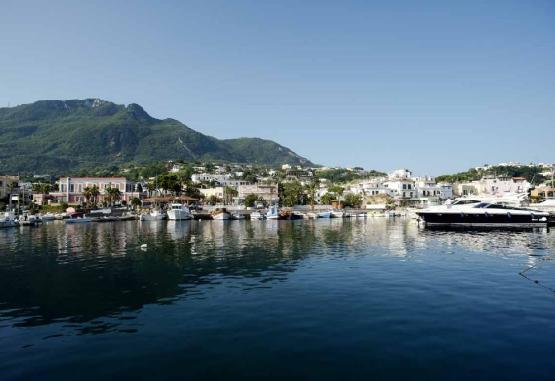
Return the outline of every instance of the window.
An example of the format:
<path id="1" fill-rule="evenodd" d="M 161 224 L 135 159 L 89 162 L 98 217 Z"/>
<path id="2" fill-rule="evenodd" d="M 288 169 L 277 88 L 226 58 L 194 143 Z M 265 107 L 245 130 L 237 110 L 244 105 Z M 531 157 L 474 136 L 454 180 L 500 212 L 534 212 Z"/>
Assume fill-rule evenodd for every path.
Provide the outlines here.
<path id="1" fill-rule="evenodd" d="M 70 188 L 70 193 L 73 193 L 75 191 L 75 187 L 74 184 L 70 184 L 69 190 Z"/>

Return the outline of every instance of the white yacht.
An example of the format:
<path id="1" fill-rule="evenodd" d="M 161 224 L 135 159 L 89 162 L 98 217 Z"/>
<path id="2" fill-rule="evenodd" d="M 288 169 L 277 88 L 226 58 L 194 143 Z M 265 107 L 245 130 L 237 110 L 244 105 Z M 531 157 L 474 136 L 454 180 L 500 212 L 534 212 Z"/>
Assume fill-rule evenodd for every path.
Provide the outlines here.
<path id="1" fill-rule="evenodd" d="M 174 203 L 170 205 L 170 208 L 167 213 L 169 220 L 189 220 L 193 217 L 187 205 L 178 203 Z"/>
<path id="2" fill-rule="evenodd" d="M 500 203 L 484 202 L 477 199 L 459 199 L 452 203 L 447 203 L 440 206 L 434 206 L 417 212 L 417 216 L 428 225 L 451 225 L 474 226 L 538 226 L 547 225 L 549 221 L 549 213 L 531 209 L 508 206 Z"/>

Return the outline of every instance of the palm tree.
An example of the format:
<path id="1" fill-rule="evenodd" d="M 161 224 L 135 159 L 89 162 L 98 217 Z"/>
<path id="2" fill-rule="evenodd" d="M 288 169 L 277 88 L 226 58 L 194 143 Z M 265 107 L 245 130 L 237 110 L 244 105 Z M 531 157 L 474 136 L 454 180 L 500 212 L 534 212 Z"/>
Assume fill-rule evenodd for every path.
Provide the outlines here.
<path id="1" fill-rule="evenodd" d="M 306 185 L 306 190 L 310 198 L 311 211 L 312 210 L 314 210 L 315 196 L 319 185 L 318 180 L 316 180 Z"/>
<path id="2" fill-rule="evenodd" d="M 107 187 L 109 188 L 106 188 L 105 192 L 107 196 L 108 202 L 110 206 L 113 205 L 113 202 L 119 200 L 121 196 L 121 193 L 119 189 L 117 188 Z"/>
<path id="3" fill-rule="evenodd" d="M 94 187 L 90 188 L 90 195 L 93 205 L 95 205 L 96 207 L 98 200 L 98 196 L 100 195 L 100 191 L 96 184 L 92 186 Z"/>
<path id="4" fill-rule="evenodd" d="M 87 186 L 88 187 L 85 187 L 83 191 L 83 196 L 84 194 L 86 204 L 89 205 L 92 198 L 92 188 Z"/>

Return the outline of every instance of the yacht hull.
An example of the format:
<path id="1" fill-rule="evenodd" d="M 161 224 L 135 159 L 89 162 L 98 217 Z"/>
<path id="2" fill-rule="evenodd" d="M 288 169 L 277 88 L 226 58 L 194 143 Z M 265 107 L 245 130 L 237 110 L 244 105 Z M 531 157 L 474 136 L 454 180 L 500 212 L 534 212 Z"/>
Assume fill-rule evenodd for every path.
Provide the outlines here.
<path id="1" fill-rule="evenodd" d="M 448 225 L 471 226 L 547 226 L 548 220 L 545 216 L 530 214 L 513 214 L 509 213 L 499 214 L 473 213 L 427 213 L 421 212 L 417 215 L 428 225 Z"/>

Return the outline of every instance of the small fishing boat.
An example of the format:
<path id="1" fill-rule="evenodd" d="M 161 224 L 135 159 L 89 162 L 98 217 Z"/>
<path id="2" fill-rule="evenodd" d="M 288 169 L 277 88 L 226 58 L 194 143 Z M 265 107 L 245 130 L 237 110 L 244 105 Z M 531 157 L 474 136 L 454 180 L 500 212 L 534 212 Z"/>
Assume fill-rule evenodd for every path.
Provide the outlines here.
<path id="1" fill-rule="evenodd" d="M 228 212 L 227 212 L 225 208 L 221 208 L 223 209 L 217 209 L 212 212 L 212 218 L 215 220 L 227 220 L 231 219 L 231 214 Z"/>

